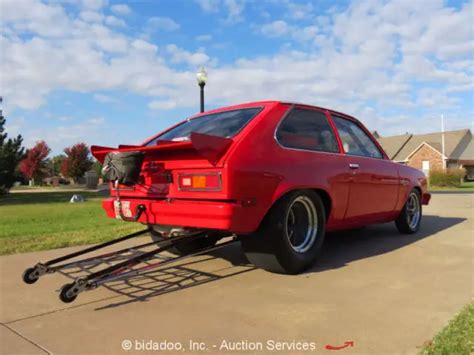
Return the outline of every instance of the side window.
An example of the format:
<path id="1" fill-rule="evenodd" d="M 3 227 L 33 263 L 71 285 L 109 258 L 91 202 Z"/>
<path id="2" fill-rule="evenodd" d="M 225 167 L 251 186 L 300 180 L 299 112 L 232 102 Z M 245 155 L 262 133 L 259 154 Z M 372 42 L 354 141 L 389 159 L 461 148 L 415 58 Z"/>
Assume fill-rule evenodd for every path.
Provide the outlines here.
<path id="1" fill-rule="evenodd" d="M 361 156 L 376 158 L 383 158 L 383 155 L 375 144 L 365 132 L 355 123 L 349 120 L 341 118 L 337 116 L 333 116 L 333 119 L 337 128 L 344 147 L 345 152 L 350 155 Z"/>
<path id="2" fill-rule="evenodd" d="M 336 139 L 324 113 L 312 110 L 295 108 L 284 118 L 279 127 L 276 134 L 276 138 L 281 145 L 285 147 L 292 148 L 318 151 L 333 152 L 338 152 L 338 147 Z"/>

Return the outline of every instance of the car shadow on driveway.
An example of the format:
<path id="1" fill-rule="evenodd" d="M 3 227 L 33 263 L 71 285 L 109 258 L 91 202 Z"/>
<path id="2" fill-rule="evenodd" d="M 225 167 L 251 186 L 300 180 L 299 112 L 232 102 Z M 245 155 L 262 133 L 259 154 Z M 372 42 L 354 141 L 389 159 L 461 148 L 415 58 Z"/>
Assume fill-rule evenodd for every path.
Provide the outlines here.
<path id="1" fill-rule="evenodd" d="M 112 302 L 95 310 L 100 310 L 117 307 L 136 302 L 142 302 L 157 296 L 217 281 L 252 271 L 257 269 L 248 262 L 240 247 L 240 243 L 235 243 L 201 256 L 183 260 L 174 265 L 165 267 L 147 272 L 135 277 L 124 280 L 111 281 L 102 286 L 116 294 L 103 300 L 108 299 Z M 422 229 L 415 235 L 403 235 L 397 231 L 393 223 L 389 224 L 370 226 L 364 229 L 331 233 L 327 235 L 324 249 L 316 264 L 305 273 L 318 272 L 343 267 L 354 261 L 391 252 L 426 238 L 431 237 L 453 226 L 463 222 L 465 218 L 449 218 L 429 215 L 423 217 Z M 123 260 L 131 255 L 121 255 L 105 262 L 99 262 L 78 268 L 64 269 L 60 272 L 71 279 L 91 273 Z M 167 260 L 171 256 L 158 256 L 148 262 L 152 263 L 158 260 Z"/>
<path id="2" fill-rule="evenodd" d="M 416 234 L 409 235 L 399 233 L 395 227 L 394 223 L 390 223 L 379 225 L 369 226 L 363 229 L 337 232 L 327 234 L 324 248 L 318 261 L 314 266 L 306 271 L 307 273 L 312 272 L 318 272 L 343 267 L 354 261 L 391 252 L 417 242 L 423 239 L 435 236 L 436 234 L 445 230 L 466 220 L 465 218 L 453 218 L 428 215 L 424 215 L 421 228 Z"/>
<path id="3" fill-rule="evenodd" d="M 180 261 L 173 265 L 152 270 L 127 279 L 108 282 L 101 286 L 116 294 L 109 298 L 115 300 L 111 303 L 95 309 L 100 310 L 124 305 L 135 302 L 142 302 L 156 296 L 181 290 L 239 275 L 257 269 L 253 265 L 249 264 L 241 250 L 240 243 L 237 242 L 207 254 Z M 61 273 L 71 279 L 89 274 L 129 258 L 132 255 L 119 255 L 104 262 L 99 261 L 86 265 L 60 270 Z M 158 255 L 144 264 L 149 264 L 170 259 L 170 256 Z M 217 261 L 223 258 L 227 263 L 218 262 L 208 263 L 212 261 Z M 137 255 L 143 251 L 135 251 L 133 256 Z M 124 299 L 117 296 L 125 296 L 128 298 Z"/>

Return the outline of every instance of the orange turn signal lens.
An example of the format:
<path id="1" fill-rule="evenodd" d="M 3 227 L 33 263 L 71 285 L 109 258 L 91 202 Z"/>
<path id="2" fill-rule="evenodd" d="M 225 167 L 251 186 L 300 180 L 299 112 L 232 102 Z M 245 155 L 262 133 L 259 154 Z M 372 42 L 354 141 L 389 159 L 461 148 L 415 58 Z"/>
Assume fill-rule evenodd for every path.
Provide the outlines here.
<path id="1" fill-rule="evenodd" d="M 196 174 L 178 174 L 178 182 L 180 190 L 189 191 L 221 191 L 221 173 L 204 173 L 200 174 Z"/>
<path id="2" fill-rule="evenodd" d="M 207 176 L 201 175 L 197 175 L 192 177 L 192 187 L 195 188 L 206 188 L 207 178 Z"/>

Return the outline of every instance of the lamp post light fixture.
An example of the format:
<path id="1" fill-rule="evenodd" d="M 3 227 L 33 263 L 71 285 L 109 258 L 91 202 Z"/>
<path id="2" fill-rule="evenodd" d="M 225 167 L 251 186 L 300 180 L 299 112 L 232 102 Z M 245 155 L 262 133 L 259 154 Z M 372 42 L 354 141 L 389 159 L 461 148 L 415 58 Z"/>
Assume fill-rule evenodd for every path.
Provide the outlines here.
<path id="1" fill-rule="evenodd" d="M 204 112 L 204 87 L 206 83 L 208 76 L 207 78 L 207 73 L 204 68 L 205 67 L 201 67 L 199 71 L 197 72 L 196 76 L 198 84 L 200 88 L 200 113 Z"/>

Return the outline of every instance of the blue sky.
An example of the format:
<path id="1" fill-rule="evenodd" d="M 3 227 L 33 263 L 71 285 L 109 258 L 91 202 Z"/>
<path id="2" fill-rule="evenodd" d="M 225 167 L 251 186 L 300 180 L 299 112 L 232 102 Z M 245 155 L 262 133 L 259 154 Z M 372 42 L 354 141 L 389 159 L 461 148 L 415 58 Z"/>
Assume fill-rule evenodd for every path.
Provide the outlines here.
<path id="1" fill-rule="evenodd" d="M 50 1 L 28 0 L 3 0 L 0 4 L 1 93 L 9 134 L 23 134 L 27 147 L 43 138 L 58 154 L 65 147 L 80 141 L 90 144 L 113 145 L 139 142 L 181 119 L 196 113 L 199 99 L 195 73 L 202 64 L 206 67 L 209 77 L 206 93 L 207 108 L 265 99 L 289 100 L 330 107 L 356 116 L 370 128 L 386 135 L 439 130 L 441 112 L 445 115 L 447 129 L 472 128 L 474 48 L 472 1 L 408 0 L 368 0 L 364 1 L 224 0 L 138 1 L 86 0 Z"/>

